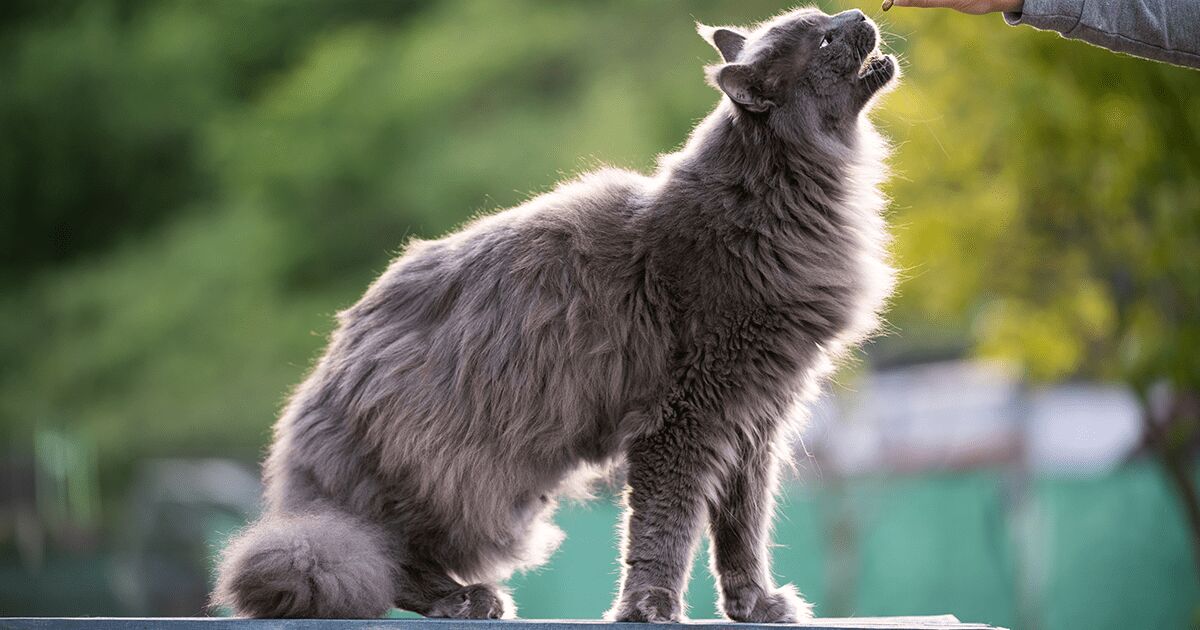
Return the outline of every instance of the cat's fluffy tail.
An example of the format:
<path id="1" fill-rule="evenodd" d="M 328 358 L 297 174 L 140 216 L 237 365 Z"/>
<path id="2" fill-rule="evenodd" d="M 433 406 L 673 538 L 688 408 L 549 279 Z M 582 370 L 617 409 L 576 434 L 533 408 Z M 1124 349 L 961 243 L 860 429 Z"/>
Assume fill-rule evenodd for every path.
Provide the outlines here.
<path id="1" fill-rule="evenodd" d="M 382 532 L 356 518 L 336 512 L 282 516 L 269 514 L 239 533 L 226 548 L 221 561 L 213 604 L 231 608 L 236 615 L 263 618 L 377 618 L 393 606 L 395 582 Z"/>

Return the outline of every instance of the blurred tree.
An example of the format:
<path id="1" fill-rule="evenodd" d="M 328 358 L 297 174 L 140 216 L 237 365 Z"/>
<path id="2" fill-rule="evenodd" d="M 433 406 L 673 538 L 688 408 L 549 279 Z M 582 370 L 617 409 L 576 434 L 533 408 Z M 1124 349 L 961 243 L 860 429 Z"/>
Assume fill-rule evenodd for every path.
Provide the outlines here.
<path id="1" fill-rule="evenodd" d="M 9 282 L 41 265 L 66 259 L 142 229 L 186 200 L 200 196 L 204 177 L 197 164 L 198 142 L 194 121 L 206 118 L 217 104 L 219 87 L 226 73 L 219 61 L 212 20 L 202 16 L 146 17 L 137 28 L 122 25 L 112 4 L 93 3 L 79 6 L 58 21 L 32 20 L 21 30 L 5 30 L 0 77 L 0 179 L 0 267 Z M 44 9 L 58 16 L 62 4 Z"/>
<path id="2" fill-rule="evenodd" d="M 941 13 L 895 15 L 904 30 L 957 33 L 952 41 L 916 37 L 908 50 L 909 82 L 888 105 L 887 117 L 901 144 L 892 194 L 897 199 L 898 255 L 910 278 L 902 287 L 897 321 L 934 317 L 966 330 L 980 353 L 1019 361 L 1037 381 L 1084 377 L 1124 381 L 1142 398 L 1147 442 L 1176 486 L 1192 528 L 1200 568 L 1200 508 L 1190 472 L 1200 431 L 1200 210 L 1200 73 L 1124 57 L 1029 30 L 1003 28 L 998 21 Z"/>
<path id="3" fill-rule="evenodd" d="M 338 2 L 325 0 L 212 3 L 198 1 L 98 0 L 86 3 L 62 1 L 5 3 L 0 10 L 0 129 L 0 253 L 0 282 L 11 284 L 46 264 L 59 263 L 140 233 L 196 201 L 214 199 L 213 167 L 201 154 L 211 121 L 254 97 L 280 71 L 290 67 L 322 34 L 353 23 L 394 24 L 413 14 L 425 2 L 369 0 Z"/>

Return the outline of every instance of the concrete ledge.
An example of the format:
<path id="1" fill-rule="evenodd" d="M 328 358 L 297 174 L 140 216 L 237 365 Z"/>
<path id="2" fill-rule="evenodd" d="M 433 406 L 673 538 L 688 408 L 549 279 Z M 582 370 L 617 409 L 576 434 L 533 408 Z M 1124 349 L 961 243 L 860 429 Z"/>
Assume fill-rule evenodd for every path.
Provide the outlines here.
<path id="1" fill-rule="evenodd" d="M 0 630 L 45 630 L 61 628 L 71 630 L 145 630 L 160 628 L 171 630 L 456 630 L 661 630 L 701 627 L 705 630 L 778 630 L 782 628 L 802 628 L 808 630 L 1001 630 L 983 624 L 963 623 L 951 615 L 922 617 L 826 618 L 793 625 L 737 624 L 722 620 L 697 620 L 682 624 L 611 623 L 595 620 L 526 620 L 478 621 L 415 619 L 343 620 L 262 620 L 219 618 L 0 618 Z"/>

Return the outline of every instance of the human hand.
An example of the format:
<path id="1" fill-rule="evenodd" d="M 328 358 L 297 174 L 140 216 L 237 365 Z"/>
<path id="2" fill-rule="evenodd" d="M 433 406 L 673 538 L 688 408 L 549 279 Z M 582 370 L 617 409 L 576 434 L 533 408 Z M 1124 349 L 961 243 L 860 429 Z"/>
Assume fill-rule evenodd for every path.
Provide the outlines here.
<path id="1" fill-rule="evenodd" d="M 893 5 L 900 6 L 926 8 L 948 8 L 970 14 L 981 14 L 995 12 L 1019 12 L 1023 9 L 1024 0 L 884 0 L 884 6 L 885 10 Z"/>

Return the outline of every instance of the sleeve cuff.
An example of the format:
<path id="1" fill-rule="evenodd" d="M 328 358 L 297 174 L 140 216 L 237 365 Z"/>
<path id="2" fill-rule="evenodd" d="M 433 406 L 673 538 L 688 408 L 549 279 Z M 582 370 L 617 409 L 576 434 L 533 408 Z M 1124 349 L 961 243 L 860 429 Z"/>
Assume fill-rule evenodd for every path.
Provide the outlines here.
<path id="1" fill-rule="evenodd" d="M 1010 12 L 1004 12 L 1003 16 L 1007 24 L 1014 26 L 1024 24 L 1032 26 L 1040 29 L 1053 30 L 1066 33 L 1072 30 L 1078 25 L 1083 12 L 1084 0 L 1025 0 L 1022 11 Z"/>

